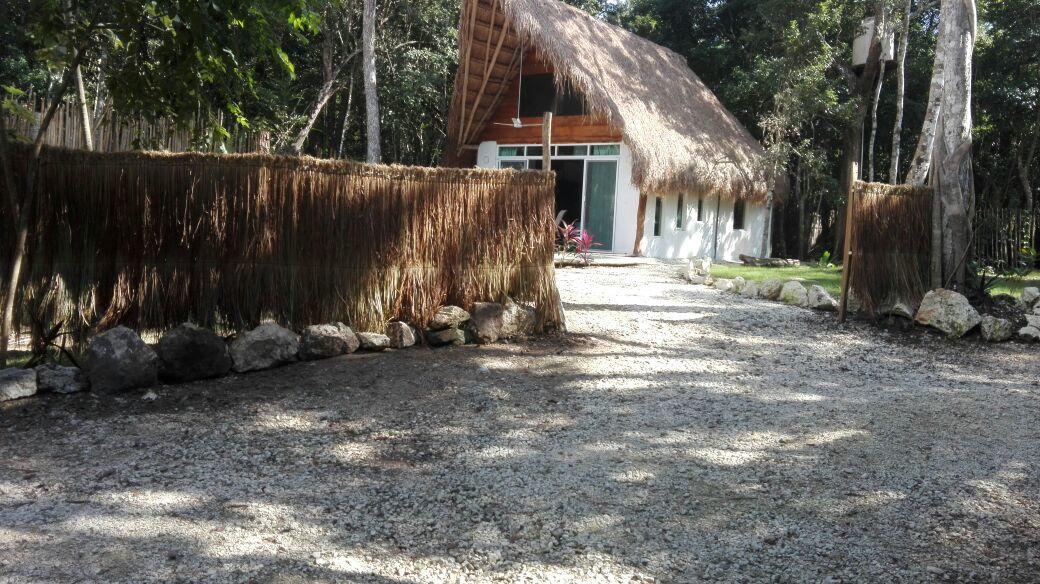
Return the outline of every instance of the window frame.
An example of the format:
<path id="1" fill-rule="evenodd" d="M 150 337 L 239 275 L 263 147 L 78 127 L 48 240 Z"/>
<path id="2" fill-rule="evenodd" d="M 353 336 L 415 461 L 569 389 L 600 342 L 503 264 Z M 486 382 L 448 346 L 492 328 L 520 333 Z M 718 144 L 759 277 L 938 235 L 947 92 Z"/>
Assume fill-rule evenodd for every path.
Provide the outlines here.
<path id="1" fill-rule="evenodd" d="M 684 193 L 680 193 L 677 195 L 676 210 L 675 228 L 678 232 L 684 230 L 685 220 L 685 197 Z"/>
<path id="2" fill-rule="evenodd" d="M 744 230 L 746 229 L 746 202 L 742 200 L 734 200 L 733 213 L 731 223 L 733 231 Z M 738 224 L 738 216 L 739 218 L 739 227 Z"/>
<path id="3" fill-rule="evenodd" d="M 661 237 L 662 233 L 662 228 L 663 202 L 663 198 L 659 196 L 655 196 L 654 207 L 653 237 Z"/>

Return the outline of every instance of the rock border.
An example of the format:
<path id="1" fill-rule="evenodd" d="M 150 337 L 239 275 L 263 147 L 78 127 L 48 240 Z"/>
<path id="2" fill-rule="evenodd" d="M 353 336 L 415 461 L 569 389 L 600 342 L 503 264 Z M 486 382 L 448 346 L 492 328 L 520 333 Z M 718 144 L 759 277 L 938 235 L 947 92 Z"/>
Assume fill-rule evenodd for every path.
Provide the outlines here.
<path id="1" fill-rule="evenodd" d="M 48 363 L 29 369 L 15 367 L 0 369 L 0 402 L 26 398 L 42 392 L 64 394 L 87 390 L 115 393 L 155 386 L 161 379 L 171 385 L 198 380 L 272 369 L 295 362 L 321 360 L 362 351 L 373 353 L 406 349 L 424 344 L 430 347 L 492 343 L 532 336 L 537 320 L 534 308 L 507 297 L 504 302 L 474 302 L 469 312 L 458 306 L 446 305 L 439 307 L 426 330 L 422 331 L 405 322 L 390 321 L 383 331 L 356 331 L 342 322 L 311 325 L 298 334 L 273 322 L 266 322 L 226 339 L 209 330 L 188 323 L 166 330 L 155 345 L 146 344 L 136 331 L 120 326 L 100 333 L 91 339 L 86 350 L 89 359 L 83 369 Z M 154 399 L 154 392 L 148 391 L 145 398 Z"/>

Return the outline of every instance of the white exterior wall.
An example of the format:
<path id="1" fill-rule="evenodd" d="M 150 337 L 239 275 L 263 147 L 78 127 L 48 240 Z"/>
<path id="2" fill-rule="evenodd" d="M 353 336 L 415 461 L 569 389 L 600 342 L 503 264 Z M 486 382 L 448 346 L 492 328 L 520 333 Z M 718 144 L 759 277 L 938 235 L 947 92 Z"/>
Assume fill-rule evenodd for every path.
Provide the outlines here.
<path id="1" fill-rule="evenodd" d="M 712 257 L 717 197 L 709 196 L 704 198 L 702 220 L 696 222 L 697 198 L 689 195 L 685 197 L 686 220 L 682 230 L 676 230 L 677 194 L 663 197 L 663 221 L 660 237 L 653 236 L 654 218 L 654 196 L 648 197 L 643 238 L 644 255 L 665 259 L 681 259 L 700 256 Z M 733 200 L 724 198 L 718 203 L 721 208 L 719 215 L 719 239 L 716 259 L 722 261 L 739 261 L 738 255 L 764 256 L 768 250 L 761 250 L 762 235 L 768 221 L 766 206 L 759 204 L 745 203 L 745 230 L 732 230 Z M 638 210 L 639 190 L 632 182 L 632 152 L 623 142 L 620 148 L 615 206 L 614 245 L 613 253 L 632 254 L 635 242 Z M 477 168 L 498 168 L 498 142 L 486 141 L 478 145 Z"/>
<path id="2" fill-rule="evenodd" d="M 741 254 L 758 257 L 767 255 L 768 250 L 762 250 L 762 237 L 768 221 L 767 206 L 749 202 L 745 203 L 745 229 L 733 230 L 733 219 L 734 199 L 705 196 L 703 200 L 703 212 L 701 220 L 697 220 L 697 197 L 687 195 L 684 202 L 685 218 L 683 229 L 676 229 L 678 195 L 663 196 L 663 216 L 660 236 L 654 236 L 655 206 L 654 196 L 648 197 L 646 217 L 644 227 L 644 249 L 647 256 L 669 259 L 680 259 L 694 257 L 713 257 L 719 261 L 738 261 Z M 718 217 L 718 252 L 713 254 L 716 213 Z"/>

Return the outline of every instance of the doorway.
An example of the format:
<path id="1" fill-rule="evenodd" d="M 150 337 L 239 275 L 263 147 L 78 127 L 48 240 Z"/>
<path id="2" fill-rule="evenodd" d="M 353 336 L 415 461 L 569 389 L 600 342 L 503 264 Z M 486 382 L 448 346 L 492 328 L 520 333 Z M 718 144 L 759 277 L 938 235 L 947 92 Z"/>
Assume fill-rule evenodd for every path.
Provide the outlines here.
<path id="1" fill-rule="evenodd" d="M 556 172 L 555 201 L 555 211 L 558 217 L 563 211 L 563 221 L 580 225 L 582 217 L 582 203 L 584 183 L 584 160 L 564 160 L 556 159 L 551 161 L 552 170 Z"/>

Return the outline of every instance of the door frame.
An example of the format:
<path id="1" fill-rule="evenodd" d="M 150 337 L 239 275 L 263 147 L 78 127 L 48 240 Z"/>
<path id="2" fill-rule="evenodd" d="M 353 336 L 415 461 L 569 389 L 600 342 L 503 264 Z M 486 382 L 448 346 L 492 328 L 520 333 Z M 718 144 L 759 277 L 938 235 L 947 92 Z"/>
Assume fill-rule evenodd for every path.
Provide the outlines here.
<path id="1" fill-rule="evenodd" d="M 585 229 L 585 213 L 587 200 L 588 176 L 588 161 L 614 161 L 617 165 L 615 174 L 613 220 L 611 239 L 612 243 L 611 249 L 600 248 L 594 251 L 602 253 L 613 253 L 614 244 L 617 240 L 618 208 L 617 196 L 620 176 L 621 143 L 564 143 L 551 145 L 550 160 L 581 160 L 583 164 L 580 224 L 581 230 Z M 496 144 L 496 158 L 495 168 L 504 168 L 503 163 L 514 163 L 506 168 L 516 168 L 515 163 L 522 162 L 529 167 L 529 160 L 542 160 L 542 154 L 529 154 L 529 148 L 541 148 L 541 144 Z M 586 155 L 557 155 L 558 147 L 582 147 L 586 147 Z M 593 146 L 617 147 L 616 154 L 596 155 L 591 154 Z M 502 149 L 520 149 L 521 154 L 510 154 L 502 155 Z"/>

